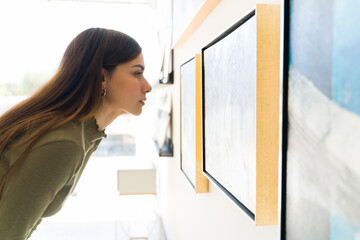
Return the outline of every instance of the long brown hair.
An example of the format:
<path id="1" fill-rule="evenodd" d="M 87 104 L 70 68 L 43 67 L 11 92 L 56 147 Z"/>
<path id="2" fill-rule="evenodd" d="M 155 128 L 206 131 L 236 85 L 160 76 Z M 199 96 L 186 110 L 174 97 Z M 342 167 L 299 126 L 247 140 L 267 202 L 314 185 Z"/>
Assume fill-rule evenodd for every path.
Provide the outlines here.
<path id="1" fill-rule="evenodd" d="M 67 48 L 62 59 L 58 69 L 53 78 L 27 99 L 12 108 L 0 116 L 0 156 L 7 147 L 17 147 L 29 142 L 25 150 L 4 176 L 0 176 L 1 181 L 0 188 L 0 193 L 7 179 L 18 166 L 38 140 L 42 136 L 49 131 L 58 127 L 70 121 L 81 121 L 92 117 L 101 105 L 102 101 L 101 97 L 102 89 L 102 69 L 107 70 L 110 74 L 118 64 L 130 61 L 137 57 L 142 51 L 138 43 L 131 37 L 123 33 L 112 30 L 100 28 L 92 28 L 84 31 L 74 38 Z M 33 128 L 38 128 L 35 132 L 22 141 L 15 144 L 11 140 Z"/>

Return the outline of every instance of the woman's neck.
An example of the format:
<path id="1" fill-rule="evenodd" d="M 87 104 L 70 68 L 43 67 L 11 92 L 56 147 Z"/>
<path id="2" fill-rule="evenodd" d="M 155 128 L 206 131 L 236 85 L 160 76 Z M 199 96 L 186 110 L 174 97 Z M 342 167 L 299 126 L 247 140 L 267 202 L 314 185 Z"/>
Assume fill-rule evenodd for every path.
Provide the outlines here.
<path id="1" fill-rule="evenodd" d="M 113 122 L 116 118 L 125 113 L 124 111 L 118 112 L 111 111 L 110 109 L 108 110 L 104 107 L 102 108 L 101 108 L 96 112 L 94 116 L 96 120 L 98 126 L 100 131 L 106 130 L 104 129 Z"/>

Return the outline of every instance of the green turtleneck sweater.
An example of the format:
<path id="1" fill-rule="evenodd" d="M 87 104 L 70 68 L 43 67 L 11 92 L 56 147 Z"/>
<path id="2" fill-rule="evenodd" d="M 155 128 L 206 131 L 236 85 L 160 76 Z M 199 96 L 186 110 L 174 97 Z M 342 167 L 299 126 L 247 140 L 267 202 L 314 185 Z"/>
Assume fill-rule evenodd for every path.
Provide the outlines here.
<path id="1" fill-rule="evenodd" d="M 85 167 L 90 156 L 97 148 L 101 140 L 106 136 L 104 132 L 99 131 L 94 117 L 88 120 L 80 122 L 70 122 L 57 129 L 51 131 L 42 137 L 35 145 L 17 169 L 10 177 L 5 184 L 0 202 L 0 240 L 23 240 L 28 239 L 43 217 L 52 216 L 60 210 L 65 200 L 73 191 Z M 0 157 L 0 176 L 3 176 L 24 150 L 26 145 L 15 148 L 8 148 Z"/>

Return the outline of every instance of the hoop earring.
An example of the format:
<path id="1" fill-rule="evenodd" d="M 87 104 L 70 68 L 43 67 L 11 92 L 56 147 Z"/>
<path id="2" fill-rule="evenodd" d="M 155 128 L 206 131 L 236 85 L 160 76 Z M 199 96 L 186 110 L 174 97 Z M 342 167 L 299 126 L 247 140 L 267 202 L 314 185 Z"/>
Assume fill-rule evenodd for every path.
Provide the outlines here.
<path id="1" fill-rule="evenodd" d="M 106 96 L 106 88 L 103 88 L 103 92 L 101 94 L 102 96 Z"/>

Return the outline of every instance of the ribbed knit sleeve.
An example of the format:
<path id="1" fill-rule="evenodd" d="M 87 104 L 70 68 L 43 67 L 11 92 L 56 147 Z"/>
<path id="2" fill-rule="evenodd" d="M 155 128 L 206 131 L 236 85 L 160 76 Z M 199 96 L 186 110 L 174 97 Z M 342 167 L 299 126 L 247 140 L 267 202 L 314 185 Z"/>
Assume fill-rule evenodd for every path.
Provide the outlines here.
<path id="1" fill-rule="evenodd" d="M 7 181 L 0 202 L 0 240 L 22 240 L 27 239 L 45 211 L 53 200 L 61 188 L 75 175 L 82 163 L 84 156 L 84 150 L 78 145 L 70 141 L 51 142 L 33 149 L 24 160 L 19 167 Z"/>

